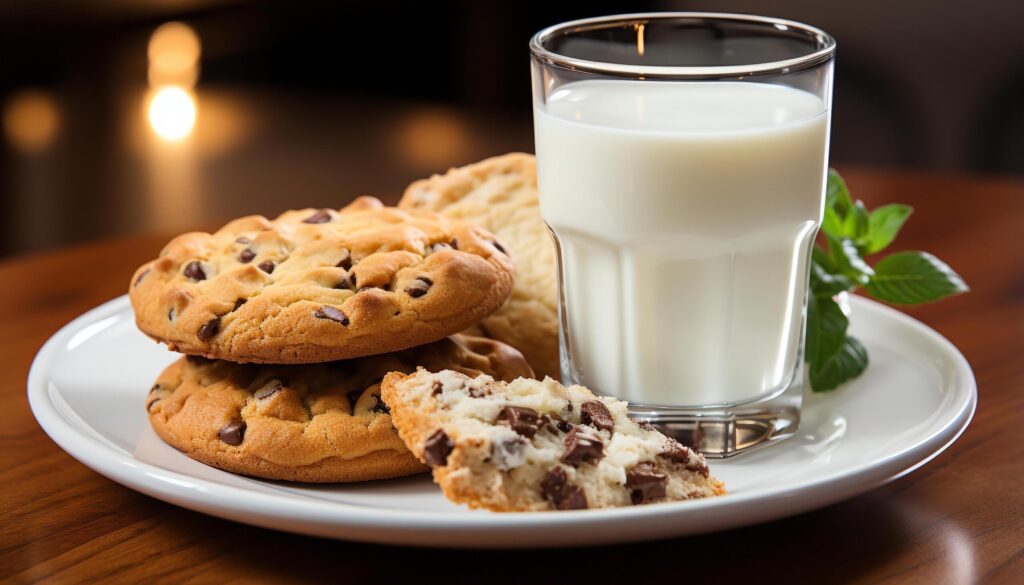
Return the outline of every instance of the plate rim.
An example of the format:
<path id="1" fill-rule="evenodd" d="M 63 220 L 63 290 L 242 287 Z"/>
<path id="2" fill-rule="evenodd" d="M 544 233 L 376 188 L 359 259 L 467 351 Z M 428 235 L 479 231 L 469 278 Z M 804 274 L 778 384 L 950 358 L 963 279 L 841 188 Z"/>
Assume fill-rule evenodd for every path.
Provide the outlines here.
<path id="1" fill-rule="evenodd" d="M 506 531 L 505 537 L 462 542 L 469 546 L 537 546 L 537 541 L 516 543 L 514 533 L 553 525 L 577 529 L 622 521 L 660 521 L 661 529 L 636 536 L 590 534 L 553 543 L 566 545 L 648 539 L 706 532 L 757 523 L 814 509 L 858 495 L 921 467 L 951 445 L 969 425 L 977 406 L 977 385 L 973 371 L 961 352 L 940 333 L 902 312 L 866 298 L 850 296 L 855 309 L 878 312 L 936 343 L 957 367 L 941 381 L 966 392 L 966 400 L 959 399 L 956 413 L 936 430 L 893 453 L 822 478 L 751 493 L 730 494 L 726 497 L 646 506 L 579 511 L 451 514 L 443 511 L 395 510 L 304 498 L 293 494 L 260 492 L 207 480 L 153 465 L 124 454 L 85 432 L 64 416 L 51 399 L 46 372 L 68 339 L 86 326 L 125 310 L 130 305 L 126 294 L 88 310 L 61 328 L 45 342 L 33 359 L 27 382 L 28 398 L 33 415 L 49 437 L 75 459 L 100 474 L 131 489 L 183 507 L 245 523 L 315 535 L 383 543 L 450 546 L 450 542 L 432 543 L 424 537 L 445 533 L 477 534 L 482 531 Z M 705 516 L 706 523 L 698 527 L 665 525 L 665 520 L 688 515 Z M 746 513 L 714 515 L 723 508 Z M 362 534 L 368 528 L 376 532 Z"/>

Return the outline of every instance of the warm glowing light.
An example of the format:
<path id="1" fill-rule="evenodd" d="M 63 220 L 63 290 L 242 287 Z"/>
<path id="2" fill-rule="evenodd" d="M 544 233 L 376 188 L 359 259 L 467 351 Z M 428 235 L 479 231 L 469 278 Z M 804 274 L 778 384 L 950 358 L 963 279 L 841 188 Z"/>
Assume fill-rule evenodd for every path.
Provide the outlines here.
<path id="1" fill-rule="evenodd" d="M 148 119 L 151 127 L 160 138 L 172 142 L 179 141 L 187 137 L 192 132 L 196 122 L 197 110 L 194 97 L 182 87 L 168 86 L 157 91 L 151 99 L 148 109 Z"/>
<path id="2" fill-rule="evenodd" d="M 161 86 L 170 84 L 193 88 L 198 78 L 198 66 L 201 53 L 201 45 L 199 37 L 191 27 L 179 22 L 169 22 L 157 28 L 151 36 L 148 47 L 149 67 L 149 81 L 152 86 Z"/>
<path id="3" fill-rule="evenodd" d="M 468 133 L 457 116 L 445 111 L 432 109 L 417 112 L 404 121 L 398 128 L 398 143 L 400 151 L 411 163 L 424 168 L 440 167 L 453 164 L 465 155 L 469 141 Z"/>
<path id="4" fill-rule="evenodd" d="M 49 94 L 36 90 L 24 90 L 12 96 L 7 103 L 3 113 L 3 125 L 8 138 L 15 147 L 26 152 L 39 152 L 48 147 L 56 136 L 59 124 L 59 114 L 54 100 Z"/>
<path id="5" fill-rule="evenodd" d="M 643 56 L 645 50 L 644 43 L 644 39 L 645 25 L 640 23 L 637 27 L 637 48 L 639 56 Z"/>

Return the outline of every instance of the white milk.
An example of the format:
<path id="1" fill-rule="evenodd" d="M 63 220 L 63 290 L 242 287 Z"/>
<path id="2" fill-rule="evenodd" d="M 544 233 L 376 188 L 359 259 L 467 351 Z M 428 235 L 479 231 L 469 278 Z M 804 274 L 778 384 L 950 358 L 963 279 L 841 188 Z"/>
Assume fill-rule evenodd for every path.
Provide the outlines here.
<path id="1" fill-rule="evenodd" d="M 542 215 L 560 238 L 565 284 L 567 339 L 580 381 L 600 391 L 638 403 L 669 405 L 725 404 L 752 399 L 785 387 L 791 380 L 801 342 L 809 249 L 822 215 L 827 151 L 828 115 L 823 100 L 811 94 L 782 87 L 742 82 L 669 82 L 601 80 L 567 84 L 551 95 L 545 109 L 534 111 Z"/>

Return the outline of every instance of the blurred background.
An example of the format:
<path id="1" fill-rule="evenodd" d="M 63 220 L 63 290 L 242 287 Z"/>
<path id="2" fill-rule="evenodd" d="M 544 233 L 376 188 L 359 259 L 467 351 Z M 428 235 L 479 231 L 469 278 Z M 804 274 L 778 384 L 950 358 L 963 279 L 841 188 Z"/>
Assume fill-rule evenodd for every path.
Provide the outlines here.
<path id="1" fill-rule="evenodd" d="M 393 203 L 410 181 L 491 155 L 514 150 L 533 151 L 527 40 L 539 28 L 569 19 L 613 13 L 670 10 L 701 10 L 763 14 L 809 22 L 834 34 L 839 42 L 834 107 L 832 162 L 838 166 L 920 169 L 945 173 L 1024 174 L 1024 3 L 1019 0 L 864 0 L 860 2 L 822 2 L 818 0 L 739 0 L 632 2 L 438 1 L 415 3 L 338 1 L 321 3 L 221 0 L 6 0 L 0 4 L 0 103 L 3 125 L 0 166 L 0 257 L 125 233 L 216 227 L 224 219 L 247 213 L 275 214 L 291 207 L 340 206 L 358 194 L 373 194 Z"/>

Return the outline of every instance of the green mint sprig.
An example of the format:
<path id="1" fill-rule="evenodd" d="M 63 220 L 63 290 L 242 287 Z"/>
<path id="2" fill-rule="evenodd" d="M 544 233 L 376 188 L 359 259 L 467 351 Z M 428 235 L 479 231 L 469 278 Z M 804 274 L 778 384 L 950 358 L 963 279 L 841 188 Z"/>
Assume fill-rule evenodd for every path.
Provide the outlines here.
<path id="1" fill-rule="evenodd" d="M 911 207 L 899 204 L 886 205 L 869 211 L 861 200 L 853 200 L 844 181 L 834 169 L 829 170 L 824 215 L 821 228 L 825 245 L 815 245 L 812 254 L 805 348 L 805 357 L 812 389 L 816 392 L 830 391 L 862 374 L 868 364 L 868 355 L 863 345 L 847 333 L 849 322 L 836 300 L 836 295 L 862 288 L 873 298 L 896 305 L 912 305 L 935 301 L 970 290 L 964 280 L 946 264 L 931 254 L 919 251 L 898 252 L 884 257 L 872 267 L 863 257 L 883 251 L 892 243 L 913 211 Z"/>

